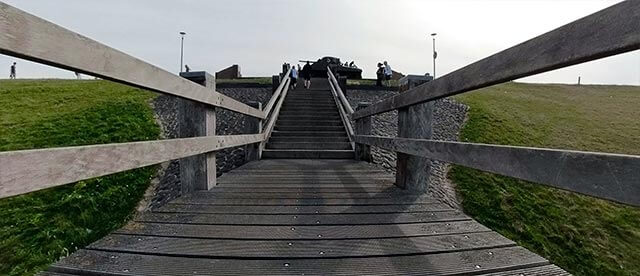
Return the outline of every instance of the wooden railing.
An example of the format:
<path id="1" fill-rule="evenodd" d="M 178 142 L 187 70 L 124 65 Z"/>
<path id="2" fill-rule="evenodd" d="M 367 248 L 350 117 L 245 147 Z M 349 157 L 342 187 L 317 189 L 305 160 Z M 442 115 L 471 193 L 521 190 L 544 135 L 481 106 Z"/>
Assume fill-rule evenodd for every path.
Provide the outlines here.
<path id="1" fill-rule="evenodd" d="M 356 151 L 369 151 L 368 146 L 376 146 L 398 152 L 397 183 L 402 187 L 411 188 L 423 185 L 429 158 L 547 185 L 574 192 L 640 207 L 640 156 L 551 149 L 439 141 L 431 140 L 430 118 L 432 114 L 432 101 L 442 98 L 544 72 L 640 49 L 640 1 L 628 0 L 566 25 L 467 66 L 442 77 L 381 101 L 355 112 L 352 117 L 361 128 L 356 127 Z M 398 109 L 399 115 L 399 137 L 385 137 L 371 136 L 371 116 Z"/>
<path id="2" fill-rule="evenodd" d="M 331 90 L 332 95 L 337 106 L 342 121 L 352 148 L 356 147 L 355 146 L 354 137 L 354 133 L 353 128 L 351 122 L 351 117 L 354 112 L 347 99 L 330 67 L 327 67 L 328 75 L 328 79 Z"/>
<path id="3" fill-rule="evenodd" d="M 206 115 L 202 122 L 197 122 L 206 129 L 206 136 L 190 138 L 44 149 L 0 152 L 0 198 L 17 195 L 146 166 L 191 156 L 205 156 L 206 164 L 199 164 L 209 169 L 209 179 L 195 185 L 201 189 L 215 185 L 215 157 L 212 153 L 221 149 L 264 142 L 269 137 L 288 87 L 288 73 L 263 111 L 247 105 L 206 87 L 202 86 L 93 40 L 8 5 L 0 1 L 0 53 L 129 85 L 181 98 L 189 102 L 203 104 Z M 262 120 L 269 119 L 266 130 L 256 129 L 256 134 L 244 135 L 215 136 L 215 108 L 223 108 Z"/>

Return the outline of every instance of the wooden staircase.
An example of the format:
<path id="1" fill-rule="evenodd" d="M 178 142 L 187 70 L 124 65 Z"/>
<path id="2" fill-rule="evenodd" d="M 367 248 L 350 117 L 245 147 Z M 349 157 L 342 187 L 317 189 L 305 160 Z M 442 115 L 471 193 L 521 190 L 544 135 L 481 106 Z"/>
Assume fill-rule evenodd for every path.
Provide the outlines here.
<path id="1" fill-rule="evenodd" d="M 290 90 L 285 99 L 273 132 L 263 152 L 263 158 L 272 159 L 354 159 L 354 152 L 349 140 L 337 107 L 330 90 L 329 84 L 326 79 L 313 79 L 311 89 L 305 89 L 301 82 L 295 90 Z"/>

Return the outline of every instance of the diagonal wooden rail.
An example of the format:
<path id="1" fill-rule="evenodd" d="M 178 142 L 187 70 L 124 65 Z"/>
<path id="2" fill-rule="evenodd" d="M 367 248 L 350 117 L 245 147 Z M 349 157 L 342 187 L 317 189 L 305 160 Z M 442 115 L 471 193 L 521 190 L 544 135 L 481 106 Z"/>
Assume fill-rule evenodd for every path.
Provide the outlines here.
<path id="1" fill-rule="evenodd" d="M 617 4 L 508 49 L 491 56 L 437 79 L 376 103 L 353 114 L 357 125 L 371 120 L 371 116 L 393 110 L 406 114 L 408 110 L 423 110 L 403 119 L 398 133 L 413 133 L 429 124 L 429 102 L 445 97 L 572 65 L 640 49 L 640 1 L 628 0 Z M 429 135 L 408 137 L 382 137 L 370 136 L 371 129 L 361 129 L 354 137 L 357 145 L 376 146 L 412 156 L 439 160 L 548 185 L 566 190 L 635 206 L 640 206 L 640 156 L 507 146 L 433 141 Z M 398 172 L 408 168 L 419 166 L 415 163 L 398 165 Z M 409 170 L 409 174 L 418 179 L 423 168 Z"/>

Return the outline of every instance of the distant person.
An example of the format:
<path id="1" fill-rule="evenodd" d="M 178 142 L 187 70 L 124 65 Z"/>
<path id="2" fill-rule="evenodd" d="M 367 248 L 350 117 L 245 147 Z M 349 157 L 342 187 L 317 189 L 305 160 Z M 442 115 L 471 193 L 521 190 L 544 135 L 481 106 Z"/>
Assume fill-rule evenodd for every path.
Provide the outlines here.
<path id="1" fill-rule="evenodd" d="M 384 74 L 387 85 L 388 86 L 390 86 L 390 82 L 393 72 L 390 65 L 389 65 L 387 61 L 384 61 Z"/>
<path id="2" fill-rule="evenodd" d="M 383 85 L 382 82 L 385 76 L 384 75 L 384 70 L 383 65 L 382 63 L 378 63 L 377 66 L 378 68 L 376 72 L 376 86 L 381 86 Z"/>
<path id="3" fill-rule="evenodd" d="M 290 75 L 290 79 L 291 89 L 295 89 L 297 85 L 298 71 L 295 66 L 292 66 L 291 69 Z"/>
<path id="4" fill-rule="evenodd" d="M 13 62 L 13 63 L 10 68 L 10 79 L 16 79 L 16 62 Z"/>
<path id="5" fill-rule="evenodd" d="M 302 76 L 304 79 L 304 85 L 306 89 L 309 89 L 311 84 L 311 66 L 309 61 L 307 61 L 302 70 Z"/>
<path id="6" fill-rule="evenodd" d="M 187 65 L 185 65 L 185 70 L 186 72 L 190 72 L 190 67 Z"/>
<path id="7" fill-rule="evenodd" d="M 301 67 L 298 63 L 297 65 L 297 71 L 300 72 L 301 72 Z"/>
<path id="8" fill-rule="evenodd" d="M 77 79 L 80 80 L 82 79 L 81 74 L 78 72 L 74 72 L 76 76 Z"/>

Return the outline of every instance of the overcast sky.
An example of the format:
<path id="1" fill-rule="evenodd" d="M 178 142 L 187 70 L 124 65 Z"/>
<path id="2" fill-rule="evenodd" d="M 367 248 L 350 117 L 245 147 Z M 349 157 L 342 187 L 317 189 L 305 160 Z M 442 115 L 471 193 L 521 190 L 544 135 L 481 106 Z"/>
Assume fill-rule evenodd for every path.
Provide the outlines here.
<path id="1" fill-rule="evenodd" d="M 181 0 L 2 0 L 6 3 L 41 17 L 170 71 L 177 72 L 179 68 L 180 39 L 178 32 L 183 31 L 188 33 L 185 40 L 185 62 L 194 70 L 217 71 L 232 64 L 240 64 L 244 76 L 269 76 L 278 72 L 283 62 L 295 62 L 299 59 L 315 59 L 327 55 L 340 57 L 343 61 L 353 61 L 363 69 L 365 77 L 375 77 L 375 63 L 387 59 L 394 69 L 403 73 L 420 74 L 432 71 L 430 33 L 437 32 L 436 48 L 438 52 L 437 69 L 438 77 L 468 64 L 619 2 L 614 0 L 465 1 L 359 0 L 307 0 L 231 0 L 225 1 Z M 527 78 L 522 81 L 574 83 L 580 75 L 584 83 L 627 84 L 640 85 L 640 50 L 630 53 Z M 73 73 L 0 55 L 0 66 L 6 66 L 7 77 L 11 61 L 18 60 L 18 77 L 39 78 L 73 78 Z"/>

